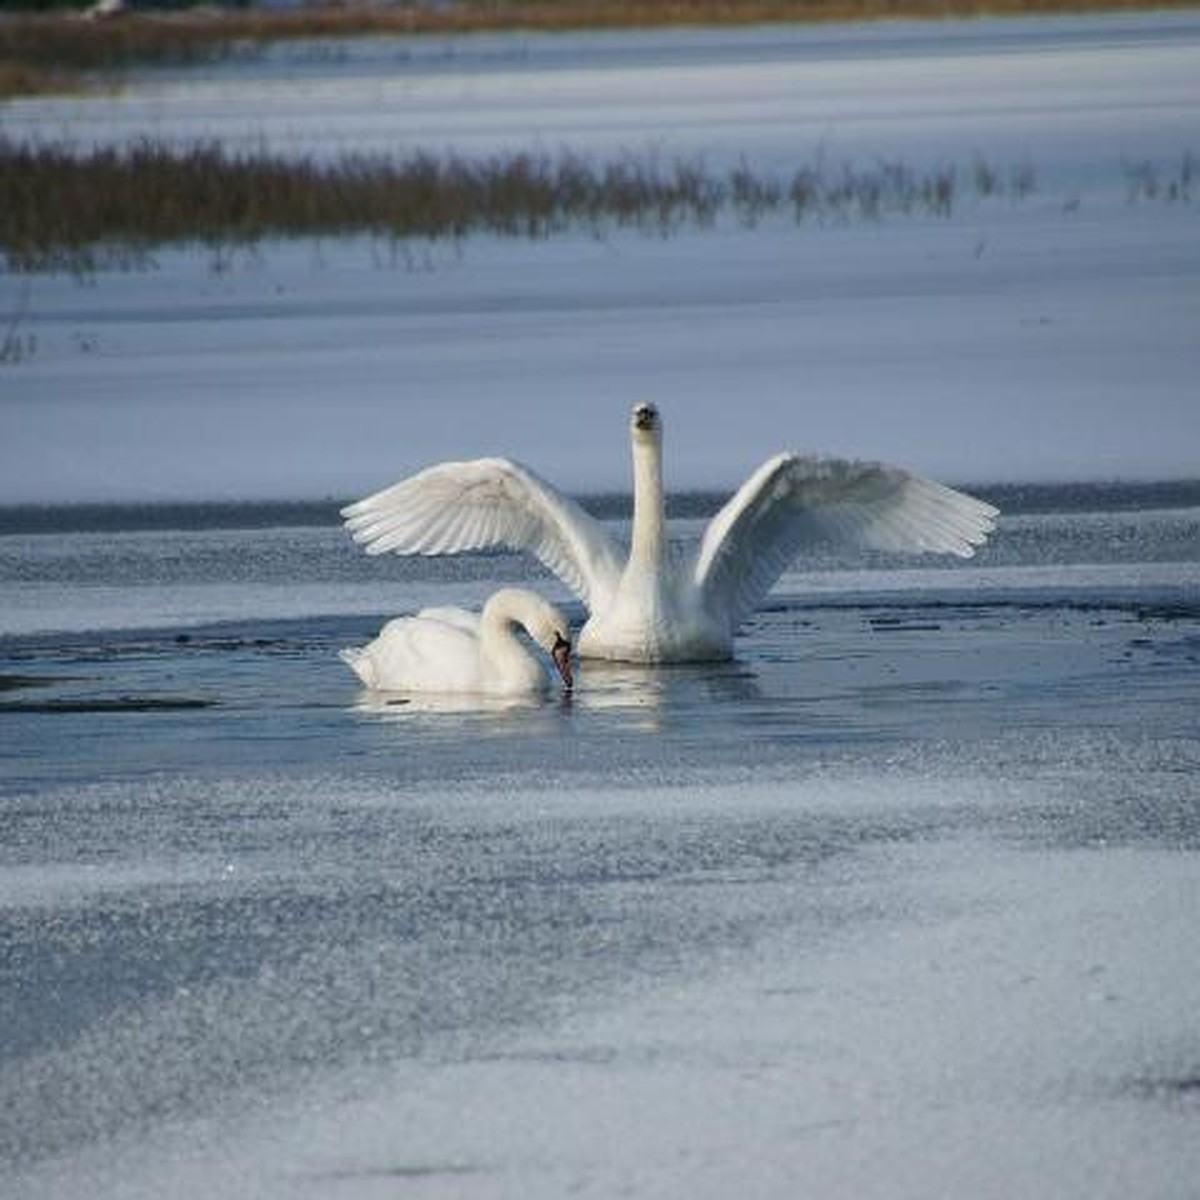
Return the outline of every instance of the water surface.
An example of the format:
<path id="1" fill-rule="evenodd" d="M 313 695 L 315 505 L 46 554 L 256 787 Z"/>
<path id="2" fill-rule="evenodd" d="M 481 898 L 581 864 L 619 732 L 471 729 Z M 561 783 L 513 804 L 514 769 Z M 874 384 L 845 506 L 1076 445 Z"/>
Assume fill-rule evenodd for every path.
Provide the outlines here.
<path id="1" fill-rule="evenodd" d="M 1197 817 L 1200 540 L 1193 488 L 1013 492 L 995 541 L 966 566 L 876 558 L 819 560 L 789 574 L 739 639 L 733 663 L 664 669 L 581 664 L 575 695 L 480 712 L 370 699 L 335 655 L 394 615 L 426 603 L 479 601 L 501 579 L 562 592 L 518 557 L 368 561 L 329 519 L 278 526 L 250 507 L 239 514 L 8 512 L 0 544 L 5 631 L 0 638 L 0 1095 L 0 1154 L 15 1195 L 336 1195 L 551 1196 L 577 1185 L 604 1196 L 632 1183 L 651 1196 L 717 1195 L 739 1170 L 760 1195 L 788 1196 L 810 1174 L 831 1194 L 922 1195 L 935 1168 L 1003 1194 L 988 1145 L 1019 1139 L 1014 1170 L 1067 1196 L 1087 1194 L 1067 1167 L 1036 1168 L 1037 1156 L 1086 1135 L 1093 1169 L 1118 1155 L 1155 1169 L 1147 1195 L 1184 1196 L 1197 1163 L 1180 1121 L 1194 1119 L 1196 958 L 1190 953 L 1200 827 Z M 926 1119 L 943 1108 L 959 1136 L 929 1160 Z M 928 1024 L 952 995 L 959 1017 Z M 700 515 L 678 519 L 680 536 L 696 536 Z"/>

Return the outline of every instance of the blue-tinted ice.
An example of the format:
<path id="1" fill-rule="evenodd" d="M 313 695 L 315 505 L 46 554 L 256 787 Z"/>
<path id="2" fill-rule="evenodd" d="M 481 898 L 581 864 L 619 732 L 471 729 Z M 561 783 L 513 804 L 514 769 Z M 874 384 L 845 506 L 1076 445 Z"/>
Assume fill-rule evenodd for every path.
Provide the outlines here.
<path id="1" fill-rule="evenodd" d="M 1041 1161 L 1082 1136 L 1093 1168 L 1117 1157 L 1158 1180 L 1146 1195 L 1181 1195 L 1192 1176 L 1197 1063 L 1190 1037 L 1200 978 L 1195 957 L 1200 560 L 1194 495 L 1126 492 L 1116 498 L 1060 490 L 1051 511 L 1014 511 L 973 565 L 833 560 L 790 575 L 740 639 L 735 663 L 659 670 L 581 663 L 575 695 L 500 711 L 449 713 L 366 699 L 335 653 L 406 608 L 485 593 L 499 577 L 559 588 L 516 558 L 363 561 L 333 525 L 4 534 L 0 547 L 12 631 L 0 640 L 1 1155 L 16 1195 L 374 1195 L 393 1186 L 441 1196 L 560 1196 L 577 1185 L 607 1196 L 632 1181 L 652 1195 L 723 1194 L 742 1176 L 762 1195 L 789 1195 L 809 1175 L 826 1195 L 920 1195 L 932 1167 L 981 1195 L 1010 1176 L 1081 1196 L 1070 1170 Z"/>

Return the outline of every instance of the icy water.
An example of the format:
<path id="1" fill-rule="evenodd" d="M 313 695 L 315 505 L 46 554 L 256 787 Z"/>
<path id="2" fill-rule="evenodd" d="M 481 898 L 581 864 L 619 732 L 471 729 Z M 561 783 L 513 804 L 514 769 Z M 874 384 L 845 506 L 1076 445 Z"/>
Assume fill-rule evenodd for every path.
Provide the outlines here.
<path id="1" fill-rule="evenodd" d="M 662 671 L 582 665 L 572 698 L 483 712 L 366 703 L 336 650 L 370 637 L 385 618 L 432 603 L 479 603 L 501 581 L 564 593 L 518 558 L 370 561 L 349 543 L 330 504 L 0 509 L 0 1195 L 5 1200 L 280 1200 L 658 1198 L 665 1200 L 1194 1199 L 1200 1177 L 1200 720 L 1200 487 L 1193 485 L 986 489 L 1005 512 L 995 540 L 970 564 L 847 558 L 799 563 L 743 633 L 734 663 Z M 1033 169 L 1035 193 L 962 202 L 948 218 L 706 229 L 663 240 L 632 235 L 432 247 L 267 245 L 247 256 L 165 249 L 149 271 L 10 281 L 0 415 L 2 502 L 344 495 L 448 457 L 511 453 L 578 491 L 628 487 L 619 434 L 628 402 L 654 398 L 667 412 L 673 487 L 726 485 L 787 444 L 906 463 L 938 478 L 1161 477 L 1195 471 L 1197 16 L 1141 12 L 1107 17 L 368 43 L 197 74 L 153 74 L 112 95 L 8 102 L 0 115 L 9 136 L 104 145 L 148 137 L 292 154 L 541 152 L 749 165 L 784 176 L 806 162 Z M 703 505 L 692 499 L 676 512 L 680 536 L 697 536 Z"/>
<path id="2" fill-rule="evenodd" d="M 336 526 L 335 505 L 0 511 L 0 1178 L 9 1197 L 1018 1196 L 1192 1196 L 1200 1167 L 1200 953 L 1195 934 L 1200 884 L 1200 491 L 1194 486 L 992 489 L 1006 512 L 993 543 L 966 566 L 877 559 L 809 562 L 785 577 L 726 665 L 655 670 L 581 664 L 575 695 L 508 709 L 457 712 L 368 703 L 335 652 L 371 636 L 385 617 L 434 602 L 478 602 L 500 581 L 527 581 L 562 600 L 561 587 L 517 557 L 368 561 Z M 684 538 L 701 528 L 697 501 L 674 524 Z"/>

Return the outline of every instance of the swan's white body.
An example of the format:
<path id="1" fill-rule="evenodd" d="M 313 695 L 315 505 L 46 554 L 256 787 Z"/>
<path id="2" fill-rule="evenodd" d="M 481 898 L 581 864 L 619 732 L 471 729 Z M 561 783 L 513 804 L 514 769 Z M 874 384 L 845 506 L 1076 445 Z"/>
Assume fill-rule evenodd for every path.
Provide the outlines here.
<path id="1" fill-rule="evenodd" d="M 574 590 L 590 612 L 577 646 L 581 656 L 636 662 L 674 662 L 730 658 L 736 629 L 751 614 L 789 563 L 807 546 L 836 540 L 889 551 L 950 553 L 968 558 L 993 528 L 997 509 L 962 492 L 884 464 L 784 453 L 767 460 L 711 520 L 695 553 L 685 557 L 667 544 L 663 496 L 661 423 L 654 407 L 640 404 L 633 412 L 634 511 L 631 544 L 627 556 L 598 521 L 527 468 L 501 458 L 438 464 L 346 508 L 342 514 L 353 537 L 371 553 L 443 554 L 505 546 L 530 552 Z"/>
<path id="2" fill-rule="evenodd" d="M 414 616 L 397 618 L 387 623 L 376 638 L 364 647 L 341 650 L 341 656 L 368 688 L 398 692 L 516 696 L 543 692 L 550 681 L 540 662 L 519 639 L 515 627 L 520 626 L 550 654 L 567 688 L 571 687 L 569 623 L 557 609 L 535 594 L 521 589 L 506 588 L 492 594 L 480 614 L 456 607 L 427 608 Z"/>

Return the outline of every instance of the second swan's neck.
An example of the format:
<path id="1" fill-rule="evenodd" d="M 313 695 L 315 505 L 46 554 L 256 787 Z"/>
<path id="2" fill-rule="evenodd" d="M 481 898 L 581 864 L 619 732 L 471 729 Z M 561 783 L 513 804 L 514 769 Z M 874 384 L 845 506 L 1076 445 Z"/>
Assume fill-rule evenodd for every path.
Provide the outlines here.
<path id="1" fill-rule="evenodd" d="M 486 664 L 485 671 L 494 675 L 496 682 L 511 683 L 540 676 L 540 669 L 517 636 L 516 626 L 520 625 L 527 630 L 532 622 L 529 601 L 519 590 L 505 587 L 493 594 L 484 606 L 481 614 L 480 653 Z"/>
<path id="2" fill-rule="evenodd" d="M 656 568 L 662 562 L 665 542 L 665 516 L 662 477 L 661 443 L 657 438 L 635 439 L 633 444 L 634 504 L 629 566 Z"/>

